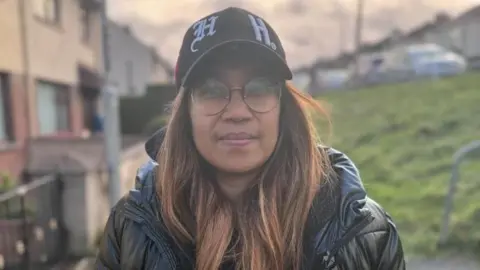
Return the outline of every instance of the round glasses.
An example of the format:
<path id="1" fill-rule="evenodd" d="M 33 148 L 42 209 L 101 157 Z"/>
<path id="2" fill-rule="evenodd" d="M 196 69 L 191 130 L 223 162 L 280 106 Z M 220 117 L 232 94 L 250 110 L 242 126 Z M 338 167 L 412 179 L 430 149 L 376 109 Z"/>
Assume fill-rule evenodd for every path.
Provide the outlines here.
<path id="1" fill-rule="evenodd" d="M 220 81 L 212 78 L 206 80 L 204 83 L 197 87 L 193 87 L 192 92 L 192 100 L 206 115 L 215 115 L 223 112 L 231 101 L 233 91 L 237 90 L 241 91 L 241 95 L 244 103 L 253 111 L 259 113 L 266 113 L 278 106 L 281 95 L 283 84 L 279 82 L 275 82 L 267 78 L 254 78 L 249 81 L 242 87 L 237 87 L 233 88 L 229 87 Z"/>

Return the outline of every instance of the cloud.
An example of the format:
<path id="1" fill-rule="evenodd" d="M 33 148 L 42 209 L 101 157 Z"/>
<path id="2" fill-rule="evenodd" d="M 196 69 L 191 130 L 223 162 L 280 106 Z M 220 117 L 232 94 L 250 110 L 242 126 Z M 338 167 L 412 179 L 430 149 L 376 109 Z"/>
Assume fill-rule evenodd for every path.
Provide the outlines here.
<path id="1" fill-rule="evenodd" d="M 174 63 L 185 31 L 195 20 L 217 10 L 232 6 L 243 7 L 265 18 L 277 31 L 287 52 L 289 62 L 293 67 L 312 62 L 319 56 L 331 56 L 338 52 L 341 38 L 339 30 L 343 29 L 347 44 L 351 49 L 353 42 L 353 30 L 356 5 L 356 0 L 331 0 L 327 1 L 309 0 L 265 0 L 261 1 L 245 0 L 181 0 L 171 1 L 149 0 L 113 0 L 109 7 L 109 13 L 112 18 L 118 21 L 130 24 L 137 34 L 148 43 L 155 46 L 165 58 Z M 478 0 L 441 1 L 435 0 L 366 0 L 365 7 L 364 40 L 370 41 L 380 38 L 390 32 L 393 28 L 408 29 L 433 18 L 434 14 L 439 11 L 446 11 L 455 14 L 475 4 Z"/>

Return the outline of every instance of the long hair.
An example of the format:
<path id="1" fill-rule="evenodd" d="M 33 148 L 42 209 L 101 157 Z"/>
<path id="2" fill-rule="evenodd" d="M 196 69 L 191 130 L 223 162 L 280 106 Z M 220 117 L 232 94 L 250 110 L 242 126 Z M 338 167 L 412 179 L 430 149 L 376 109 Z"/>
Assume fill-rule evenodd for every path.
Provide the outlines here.
<path id="1" fill-rule="evenodd" d="M 318 190 L 321 182 L 327 180 L 326 175 L 329 168 L 326 153 L 318 147 L 317 135 L 310 112 L 309 107 L 324 114 L 323 108 L 317 101 L 297 90 L 291 84 L 286 84 L 280 103 L 280 126 L 277 144 L 273 153 L 263 166 L 254 187 L 248 190 L 240 205 L 234 205 L 219 193 L 211 178 L 212 169 L 197 151 L 192 136 L 191 120 L 189 114 L 189 99 L 184 88 L 175 99 L 164 142 L 158 154 L 157 190 L 160 201 L 160 215 L 168 231 L 179 246 L 194 245 L 196 250 L 196 269 L 201 270 L 219 269 L 227 259 L 236 261 L 236 269 L 249 270 L 257 270 L 270 269 L 275 270 L 300 269 L 303 258 L 303 236 L 307 219 L 314 197 Z"/>

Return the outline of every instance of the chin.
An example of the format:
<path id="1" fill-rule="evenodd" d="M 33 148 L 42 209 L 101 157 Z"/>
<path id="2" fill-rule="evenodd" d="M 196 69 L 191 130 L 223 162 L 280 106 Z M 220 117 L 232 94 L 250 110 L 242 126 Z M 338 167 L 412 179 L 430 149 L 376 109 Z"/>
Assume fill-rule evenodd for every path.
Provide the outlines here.
<path id="1" fill-rule="evenodd" d="M 218 169 L 227 173 L 233 173 L 237 174 L 248 173 L 257 169 L 262 165 L 261 162 L 245 162 L 245 160 L 237 160 L 239 161 L 232 160 L 228 161 L 230 162 L 225 162 L 225 160 L 219 162 L 214 166 L 218 168 Z"/>

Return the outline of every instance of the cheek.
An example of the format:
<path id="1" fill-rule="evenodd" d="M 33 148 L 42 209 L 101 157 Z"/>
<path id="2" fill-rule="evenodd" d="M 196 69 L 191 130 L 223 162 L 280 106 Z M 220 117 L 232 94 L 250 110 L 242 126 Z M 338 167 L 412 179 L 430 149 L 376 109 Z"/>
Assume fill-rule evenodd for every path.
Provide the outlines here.
<path id="1" fill-rule="evenodd" d="M 274 151 L 275 146 L 277 142 L 279 131 L 279 112 L 275 111 L 268 114 L 263 115 L 260 119 L 260 124 L 261 128 L 262 138 L 261 142 L 263 150 L 268 156 Z"/>
<path id="2" fill-rule="evenodd" d="M 213 117 L 207 117 L 201 116 L 191 111 L 190 115 L 192 123 L 193 138 L 197 148 L 200 152 L 204 152 L 202 148 L 210 148 L 212 143 L 211 138 L 211 132 L 213 128 L 214 123 L 211 118 Z"/>

